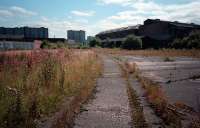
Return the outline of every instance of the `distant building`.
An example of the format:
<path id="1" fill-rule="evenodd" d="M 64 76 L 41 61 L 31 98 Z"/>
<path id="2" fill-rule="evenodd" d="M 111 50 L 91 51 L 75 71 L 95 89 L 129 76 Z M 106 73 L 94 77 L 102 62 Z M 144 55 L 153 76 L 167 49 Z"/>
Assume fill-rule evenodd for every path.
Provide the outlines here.
<path id="1" fill-rule="evenodd" d="M 24 27 L 20 27 L 10 28 L 0 27 L 0 39 L 47 39 L 48 37 L 48 28 L 43 28 L 45 27 L 38 28 Z"/>
<path id="2" fill-rule="evenodd" d="M 174 39 L 178 38 L 182 38 L 188 36 L 192 31 L 196 30 L 200 30 L 200 25 L 198 25 L 191 23 L 192 24 L 185 23 L 181 23 L 176 21 L 174 22 L 167 21 L 163 21 L 159 19 L 151 20 L 153 19 L 147 19 L 144 23 L 143 25 L 132 26 L 116 29 L 114 29 L 102 32 L 96 35 L 96 37 L 100 38 L 100 39 L 103 44 L 106 43 L 110 42 L 120 45 L 128 35 L 133 35 L 137 36 L 141 38 L 143 42 L 143 48 L 156 48 L 165 47 L 169 46 L 169 43 L 173 42 Z"/>
<path id="3" fill-rule="evenodd" d="M 143 36 L 143 42 L 144 42 L 146 47 L 157 46 L 157 48 L 162 47 L 166 47 L 177 38 L 182 38 L 188 36 L 191 32 L 196 30 L 200 30 L 200 25 L 198 25 L 191 23 L 181 23 L 176 21 L 174 22 L 167 21 L 163 21 L 159 19 L 151 20 L 153 19 L 149 19 L 145 21 L 144 20 L 144 25 L 141 25 L 139 28 L 139 32 L 138 34 Z"/>
<path id="4" fill-rule="evenodd" d="M 129 35 L 138 35 L 138 33 L 139 25 L 135 26 L 132 26 L 124 27 L 116 29 L 109 30 L 101 32 L 95 36 L 100 39 L 102 43 L 112 42 L 119 43 L 120 43 L 125 40 L 125 38 Z"/>
<path id="5" fill-rule="evenodd" d="M 78 44 L 73 40 L 67 40 L 67 43 L 73 45 Z"/>
<path id="6" fill-rule="evenodd" d="M 85 41 L 85 35 L 86 37 L 85 31 L 81 30 L 80 31 L 72 30 L 68 30 L 67 33 L 68 40 L 73 40 L 78 43 L 84 43 Z"/>
<path id="7" fill-rule="evenodd" d="M 34 41 L 22 41 L 24 42 L 20 41 L 0 41 L 0 51 L 11 50 L 29 50 L 36 49 L 40 49 L 40 47 L 42 43 L 42 41 L 36 40 Z"/>

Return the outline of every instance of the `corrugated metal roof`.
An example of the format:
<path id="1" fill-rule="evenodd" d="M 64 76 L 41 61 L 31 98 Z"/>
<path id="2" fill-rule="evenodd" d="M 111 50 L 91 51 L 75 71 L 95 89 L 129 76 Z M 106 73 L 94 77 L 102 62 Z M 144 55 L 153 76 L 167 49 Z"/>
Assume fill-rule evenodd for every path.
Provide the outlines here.
<path id="1" fill-rule="evenodd" d="M 153 20 L 154 19 L 150 19 L 146 20 L 146 21 L 150 20 L 148 21 L 152 21 L 152 23 L 162 22 L 167 23 L 171 25 L 173 25 L 180 28 L 193 28 L 200 29 L 200 25 L 199 25 L 192 23 L 182 23 L 175 21 L 174 22 L 161 20 L 157 19 Z M 109 30 L 98 33 L 97 35 L 106 34 L 117 32 L 129 30 L 134 29 L 140 29 L 138 28 L 142 25 L 136 25 L 137 26 L 131 26 L 125 27 L 114 29 Z M 143 25 L 141 26 L 145 26 L 145 24 Z"/>
<path id="2" fill-rule="evenodd" d="M 135 25 L 137 26 L 131 26 L 125 27 L 114 29 L 109 30 L 101 32 L 98 34 L 96 35 L 103 34 L 104 34 L 116 32 L 129 30 L 134 29 L 138 29 L 140 25 Z"/>
<path id="3" fill-rule="evenodd" d="M 176 21 L 168 21 L 157 19 L 153 20 L 155 19 L 148 19 L 145 21 L 152 21 L 152 23 L 156 23 L 161 22 L 170 23 L 168 24 L 174 25 L 178 27 L 187 27 L 196 28 L 200 28 L 200 25 L 192 23 L 183 23 Z"/>
<path id="4" fill-rule="evenodd" d="M 184 27 L 197 28 L 195 27 L 200 28 L 200 25 L 193 24 L 189 24 L 176 22 L 168 22 L 172 25 L 174 25 L 178 27 Z"/>

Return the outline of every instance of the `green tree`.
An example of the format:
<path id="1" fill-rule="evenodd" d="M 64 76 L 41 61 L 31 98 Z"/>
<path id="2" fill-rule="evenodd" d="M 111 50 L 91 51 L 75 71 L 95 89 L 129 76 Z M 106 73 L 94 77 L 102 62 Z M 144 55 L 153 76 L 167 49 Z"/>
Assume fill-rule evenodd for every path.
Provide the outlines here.
<path id="1" fill-rule="evenodd" d="M 191 48 L 189 49 L 194 48 L 199 49 L 200 47 L 200 31 L 193 31 L 193 33 L 192 31 L 188 37 L 187 42 L 187 48 Z"/>
<path id="2" fill-rule="evenodd" d="M 100 40 L 96 38 L 94 39 L 89 42 L 89 46 L 92 47 L 100 46 Z"/>
<path id="3" fill-rule="evenodd" d="M 187 48 L 185 49 L 190 49 L 194 48 L 196 49 L 200 49 L 200 31 L 194 31 L 190 33 L 189 36 L 185 37 L 182 39 L 175 39 L 171 45 L 172 48 L 180 49 Z"/>
<path id="4" fill-rule="evenodd" d="M 183 48 L 182 43 L 183 42 L 182 39 L 177 38 L 177 39 L 174 40 L 171 45 L 172 48 L 179 49 Z"/>
<path id="5" fill-rule="evenodd" d="M 111 41 L 110 42 L 110 38 L 107 38 L 105 43 L 104 43 L 103 47 L 109 48 L 113 48 L 116 47 L 115 42 Z"/>
<path id="6" fill-rule="evenodd" d="M 130 35 L 128 36 L 127 36 L 125 40 L 122 44 L 121 48 L 130 50 L 135 49 L 136 50 L 137 49 L 141 49 L 142 47 L 142 40 L 134 35 Z"/>
<path id="7" fill-rule="evenodd" d="M 44 49 L 49 47 L 49 45 L 48 41 L 44 40 L 41 45 L 40 48 Z"/>

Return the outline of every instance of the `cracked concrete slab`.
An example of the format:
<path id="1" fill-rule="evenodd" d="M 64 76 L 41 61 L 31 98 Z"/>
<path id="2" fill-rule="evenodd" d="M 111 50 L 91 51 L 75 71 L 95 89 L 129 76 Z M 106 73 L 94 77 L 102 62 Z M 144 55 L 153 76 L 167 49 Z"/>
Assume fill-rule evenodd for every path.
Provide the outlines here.
<path id="1" fill-rule="evenodd" d="M 107 57 L 103 57 L 104 63 L 104 72 L 102 78 L 97 79 L 97 89 L 96 87 L 97 92 L 95 95 L 95 99 L 92 100 L 87 104 L 83 106 L 85 110 L 84 112 L 80 113 L 76 119 L 75 118 L 75 123 L 74 128 L 131 128 L 131 115 L 129 105 L 128 97 L 126 91 L 126 85 L 125 81 L 121 76 L 121 72 L 119 66 L 111 59 Z"/>
<path id="2" fill-rule="evenodd" d="M 179 57 L 169 57 L 174 61 L 170 62 L 166 62 L 164 61 L 164 57 L 148 57 L 136 56 L 138 57 L 132 56 L 121 56 L 121 57 L 124 61 L 135 62 L 141 74 L 140 75 L 154 81 L 155 82 L 160 84 L 166 94 L 168 99 L 170 103 L 174 103 L 179 102 L 183 103 L 191 107 L 197 111 L 199 111 L 200 97 L 200 83 L 198 78 L 196 79 L 192 79 L 196 77 L 200 77 L 200 60 L 199 58 Z"/>

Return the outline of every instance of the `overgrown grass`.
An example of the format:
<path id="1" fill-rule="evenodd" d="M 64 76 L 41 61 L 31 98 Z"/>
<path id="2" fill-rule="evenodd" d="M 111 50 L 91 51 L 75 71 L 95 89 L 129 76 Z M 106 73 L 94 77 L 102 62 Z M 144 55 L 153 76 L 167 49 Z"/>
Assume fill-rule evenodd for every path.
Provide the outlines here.
<path id="1" fill-rule="evenodd" d="M 126 79 L 126 82 L 127 92 L 129 100 L 129 104 L 131 108 L 131 113 L 133 124 L 134 127 L 137 128 L 148 128 L 148 124 L 146 123 L 143 111 L 143 107 L 141 105 L 135 90 L 131 87 L 129 79 L 131 77 L 131 73 L 133 73 L 135 69 L 133 69 L 133 65 L 128 63 L 125 64 L 124 65 L 122 61 L 116 58 L 115 59 L 117 60 L 122 72 L 122 76 Z"/>
<path id="2" fill-rule="evenodd" d="M 98 49 L 93 49 L 96 51 L 102 53 L 110 54 L 115 55 L 124 55 L 141 56 L 154 56 L 171 57 L 184 56 L 191 57 L 195 57 L 199 58 L 200 56 L 200 50 L 194 49 L 188 50 L 184 50 L 168 49 L 164 49 L 156 50 L 152 49 L 140 50 L 130 50 L 114 49 L 106 49 L 100 48 Z"/>
<path id="3" fill-rule="evenodd" d="M 124 70 L 127 71 L 124 73 L 127 77 L 129 73 L 134 73 L 134 74 L 139 81 L 146 92 L 145 93 L 145 97 L 146 97 L 148 102 L 150 103 L 152 108 L 154 109 L 156 115 L 157 114 L 164 122 L 164 123 L 170 127 L 175 128 L 181 128 L 181 121 L 180 117 L 176 111 L 177 110 L 170 109 L 170 105 L 167 100 L 167 98 L 165 95 L 165 94 L 159 85 L 146 78 L 140 76 L 136 66 L 134 63 L 127 62 L 126 61 Z M 133 97 L 135 97 L 134 95 L 134 91 L 132 92 Z M 136 98 L 135 100 L 137 100 Z"/>
<path id="4" fill-rule="evenodd" d="M 145 120 L 143 113 L 143 108 L 140 104 L 140 102 L 138 98 L 134 89 L 128 84 L 127 87 L 127 91 L 129 98 L 130 105 L 132 109 L 131 108 L 132 112 L 132 117 L 134 125 L 135 128 L 147 128 L 148 126 Z"/>
<path id="5" fill-rule="evenodd" d="M 66 42 L 50 42 L 45 40 L 45 41 L 42 42 L 41 47 L 43 49 L 55 49 L 64 48 L 68 48 L 69 47 Z"/>
<path id="6" fill-rule="evenodd" d="M 62 103 L 61 101 L 65 98 L 80 95 L 81 90 L 85 91 L 81 93 L 89 93 L 88 89 L 89 91 L 95 85 L 95 81 L 96 77 L 100 74 L 101 66 L 100 62 L 97 56 L 94 52 L 88 51 L 82 51 L 78 50 L 74 51 L 63 49 L 61 50 L 44 50 L 38 51 L 16 52 L 6 52 L 0 54 L 0 119 L 0 127 L 5 128 L 14 128 L 36 127 L 36 121 L 51 115 L 58 111 L 59 107 Z M 83 95 L 84 99 L 86 95 Z"/>
<path id="7" fill-rule="evenodd" d="M 151 105 L 157 115 L 163 119 L 164 123 L 170 127 L 175 128 L 180 128 L 182 127 L 181 122 L 181 118 L 179 114 L 177 113 L 175 109 L 171 108 L 171 106 L 168 102 L 166 97 L 164 93 L 159 85 L 145 78 L 138 76 L 137 77 L 138 79 L 141 83 L 143 87 L 146 91 L 145 97 L 146 96 L 148 101 Z"/>

